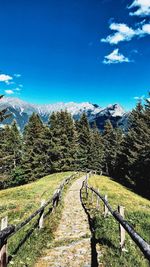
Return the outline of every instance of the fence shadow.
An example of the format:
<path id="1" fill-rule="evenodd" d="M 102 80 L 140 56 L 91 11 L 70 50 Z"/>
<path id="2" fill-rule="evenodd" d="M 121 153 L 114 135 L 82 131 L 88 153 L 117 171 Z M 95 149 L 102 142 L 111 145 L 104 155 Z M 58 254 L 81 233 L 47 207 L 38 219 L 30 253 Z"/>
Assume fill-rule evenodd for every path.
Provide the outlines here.
<path id="1" fill-rule="evenodd" d="M 102 244 L 100 245 L 105 245 L 111 248 L 116 249 L 118 248 L 108 239 L 106 238 L 98 238 L 100 239 L 96 239 L 97 243 Z"/>
<path id="2" fill-rule="evenodd" d="M 127 232 L 134 242 L 139 248 L 143 253 L 146 259 L 150 261 L 150 244 L 147 243 L 134 229 L 125 219 L 124 216 L 124 207 L 119 205 L 117 210 L 113 210 L 113 209 L 108 202 L 107 195 L 104 196 L 99 193 L 99 190 L 94 189 L 93 187 L 89 187 L 87 182 L 89 177 L 90 177 L 90 173 L 89 175 L 86 175 L 86 179 L 83 182 L 82 186 L 80 190 L 80 196 L 82 205 L 88 217 L 91 232 L 94 240 L 93 245 L 97 243 L 98 240 L 96 240 L 94 231 L 94 227 L 92 219 L 89 212 L 84 203 L 82 197 L 82 193 L 83 187 L 85 190 L 86 198 L 88 198 L 88 190 L 89 190 L 97 196 L 97 207 L 100 200 L 104 203 L 104 220 L 108 214 L 111 214 L 115 220 L 115 221 L 119 223 L 119 237 L 120 239 L 119 248 L 121 251 L 121 253 L 124 249 L 125 241 L 125 233 Z M 102 238 L 104 239 L 99 239 L 99 242 L 105 242 L 106 245 L 115 249 L 117 248 L 106 238 Z M 93 266 L 98 266 L 96 261 L 95 265 L 90 265 Z M 94 248 L 95 250 L 96 248 L 96 244 Z M 95 257 L 97 253 L 95 251 L 95 255 Z M 92 257 L 94 254 L 92 251 L 93 254 Z"/>
<path id="3" fill-rule="evenodd" d="M 26 219 L 24 221 L 17 225 L 8 225 L 8 221 L 7 217 L 3 218 L 2 221 L 2 227 L 1 225 L 2 230 L 0 232 L 0 267 L 6 267 L 7 265 L 13 258 L 18 252 L 32 234 L 33 233 L 35 229 L 39 227 L 39 230 L 43 228 L 44 220 L 44 218 L 52 212 L 54 211 L 58 204 L 61 200 L 62 193 L 66 185 L 67 185 L 75 178 L 77 173 L 71 175 L 62 181 L 62 182 L 55 192 L 52 198 L 48 199 L 46 203 L 41 201 L 41 205 L 39 209 L 38 209 L 33 213 Z M 36 222 L 34 222 L 30 229 L 28 229 L 25 235 L 22 240 L 19 241 L 19 243 L 10 256 L 8 254 L 7 256 L 7 251 L 6 247 L 8 239 L 14 235 L 30 222 L 34 219 L 35 218 L 36 218 Z M 47 212 L 46 208 L 48 208 Z"/>
<path id="4" fill-rule="evenodd" d="M 98 256 L 96 248 L 97 241 L 95 237 L 94 224 L 94 222 L 90 215 L 90 212 L 89 214 L 88 210 L 85 205 L 82 198 L 82 189 L 81 187 L 80 194 L 80 198 L 82 206 L 86 214 L 88 219 L 89 227 L 91 234 L 91 240 L 90 238 L 91 246 L 91 267 L 98 267 L 98 260 L 97 258 Z"/>

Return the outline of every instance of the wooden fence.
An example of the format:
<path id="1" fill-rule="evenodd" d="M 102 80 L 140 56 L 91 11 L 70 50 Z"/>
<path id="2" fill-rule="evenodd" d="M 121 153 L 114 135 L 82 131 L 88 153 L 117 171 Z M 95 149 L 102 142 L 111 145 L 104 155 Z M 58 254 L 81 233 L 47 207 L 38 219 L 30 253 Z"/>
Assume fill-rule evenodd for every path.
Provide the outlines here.
<path id="1" fill-rule="evenodd" d="M 51 213 L 58 204 L 61 199 L 61 196 L 64 188 L 69 182 L 75 178 L 76 174 L 68 177 L 61 183 L 59 187 L 55 192 L 52 198 L 48 199 L 45 203 L 45 201 L 41 201 L 41 205 L 39 209 L 38 209 L 33 213 L 25 220 L 21 223 L 17 225 L 8 225 L 8 221 L 7 217 L 3 218 L 1 222 L 0 241 L 0 267 L 7 267 L 8 263 L 11 258 L 11 256 L 8 257 L 7 252 L 8 239 L 15 234 L 31 221 L 38 215 L 36 222 L 30 231 L 32 233 L 35 228 L 39 227 L 39 229 L 43 228 L 44 223 L 44 219 L 47 215 Z M 21 240 L 16 250 L 15 249 L 16 254 L 17 252 L 21 246 L 27 239 L 26 237 L 22 240 Z M 45 213 L 44 214 L 46 206 L 47 207 L 50 206 L 47 212 Z"/>
<path id="2" fill-rule="evenodd" d="M 97 190 L 92 187 L 88 186 L 88 178 L 90 177 L 91 173 L 91 172 L 86 175 L 86 178 L 82 185 L 81 192 L 81 197 L 84 189 L 85 191 L 85 195 L 88 200 L 89 195 L 89 191 L 91 191 L 91 199 L 93 203 L 93 198 L 95 194 L 97 198 L 96 204 L 96 208 L 98 208 L 100 200 L 101 202 L 102 200 L 104 207 L 104 218 L 110 214 L 112 215 L 119 224 L 120 228 L 119 226 L 120 232 L 119 230 L 120 238 L 120 247 L 122 251 L 124 250 L 125 240 L 125 232 L 127 232 L 133 240 L 143 253 L 146 258 L 150 261 L 150 245 L 141 237 L 125 219 L 124 216 L 124 207 L 120 206 L 118 206 L 118 210 L 116 210 L 114 211 L 108 202 L 108 197 L 107 195 L 103 196 L 100 194 L 99 190 Z"/>

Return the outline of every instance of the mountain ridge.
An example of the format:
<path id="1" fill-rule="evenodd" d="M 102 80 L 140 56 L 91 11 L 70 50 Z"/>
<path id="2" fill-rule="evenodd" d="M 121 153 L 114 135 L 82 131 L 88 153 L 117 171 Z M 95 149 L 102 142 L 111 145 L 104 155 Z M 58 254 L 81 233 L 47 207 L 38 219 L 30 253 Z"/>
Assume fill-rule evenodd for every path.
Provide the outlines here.
<path id="1" fill-rule="evenodd" d="M 29 118 L 33 112 L 38 113 L 45 124 L 47 122 L 49 117 L 53 113 L 51 112 L 56 112 L 62 110 L 66 110 L 71 113 L 71 114 L 75 120 L 79 119 L 83 113 L 87 113 L 86 114 L 91 125 L 95 121 L 99 129 L 103 131 L 104 124 L 107 119 L 111 119 L 110 120 L 115 127 L 120 122 L 125 120 L 123 118 L 127 117 L 127 112 L 118 104 L 114 104 L 106 106 L 108 107 L 103 108 L 96 104 L 93 104 L 89 102 L 82 102 L 78 103 L 74 102 L 59 102 L 51 104 L 32 104 L 17 98 L 7 97 L 3 97 L 0 102 L 0 109 L 7 108 L 12 114 L 11 118 L 8 118 L 3 124 L 10 124 L 14 118 L 17 122 L 22 131 Z"/>

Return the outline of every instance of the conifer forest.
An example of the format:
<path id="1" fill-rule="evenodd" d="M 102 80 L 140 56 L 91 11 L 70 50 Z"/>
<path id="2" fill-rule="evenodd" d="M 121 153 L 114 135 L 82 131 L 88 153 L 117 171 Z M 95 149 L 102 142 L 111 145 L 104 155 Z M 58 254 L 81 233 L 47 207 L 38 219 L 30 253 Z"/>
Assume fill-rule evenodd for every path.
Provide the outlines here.
<path id="1" fill-rule="evenodd" d="M 150 194 L 150 143 L 149 139 L 150 135 L 150 101 L 146 99 L 143 105 L 140 101 L 130 114 L 128 130 L 125 132 L 120 128 L 116 127 L 114 128 L 109 120 L 105 123 L 104 131 L 100 133 L 95 122 L 92 126 L 89 122 L 84 112 L 80 119 L 75 121 L 67 111 L 53 112 L 49 119 L 48 124 L 43 123 L 38 114 L 33 113 L 30 118 L 22 134 L 19 130 L 15 120 L 11 125 L 7 125 L 0 129 L 0 189 L 22 185 L 41 178 L 43 176 L 57 172 L 83 170 L 95 170 L 104 173 L 119 182 L 129 187 L 136 192 L 148 198 Z M 0 121 L 4 120 L 6 116 L 11 116 L 11 114 L 6 114 L 6 110 L 1 110 L 0 115 Z"/>

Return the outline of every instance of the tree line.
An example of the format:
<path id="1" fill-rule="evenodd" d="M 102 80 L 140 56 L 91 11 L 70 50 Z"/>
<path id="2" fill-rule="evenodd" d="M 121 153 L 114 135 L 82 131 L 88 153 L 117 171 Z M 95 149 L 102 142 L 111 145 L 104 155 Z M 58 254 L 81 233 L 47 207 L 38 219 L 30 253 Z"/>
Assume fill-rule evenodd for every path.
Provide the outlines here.
<path id="1" fill-rule="evenodd" d="M 79 121 L 75 122 L 70 114 L 66 111 L 61 111 L 52 114 L 47 125 L 43 123 L 38 114 L 33 113 L 29 119 L 29 121 L 22 134 L 20 132 L 15 121 L 13 121 L 12 125 L 7 125 L 0 129 L 0 148 L 1 158 L 0 162 L 1 176 L 5 177 L 3 184 L 9 186 L 18 185 L 30 182 L 40 178 L 48 174 L 56 172 L 90 168 L 97 169 L 102 169 L 101 161 L 102 163 L 103 147 L 102 140 L 96 125 L 91 128 L 84 113 Z"/>
<path id="2" fill-rule="evenodd" d="M 19 185 L 33 181 L 51 173 L 63 171 L 92 169 L 103 172 L 120 182 L 131 187 L 139 193 L 149 197 L 150 189 L 150 143 L 149 139 L 150 135 L 150 103 L 148 99 L 144 104 L 138 103 L 136 107 L 131 113 L 129 117 L 129 128 L 126 134 L 119 128 L 114 128 L 109 120 L 105 124 L 104 130 L 101 134 L 95 124 L 90 125 L 84 112 L 78 121 L 74 121 L 71 115 L 67 111 L 63 111 L 52 113 L 47 124 L 43 123 L 38 114 L 33 113 L 29 119 L 28 123 L 21 134 L 15 121 L 11 125 L 7 125 L 0 129 L 0 166 L 1 188 Z"/>

